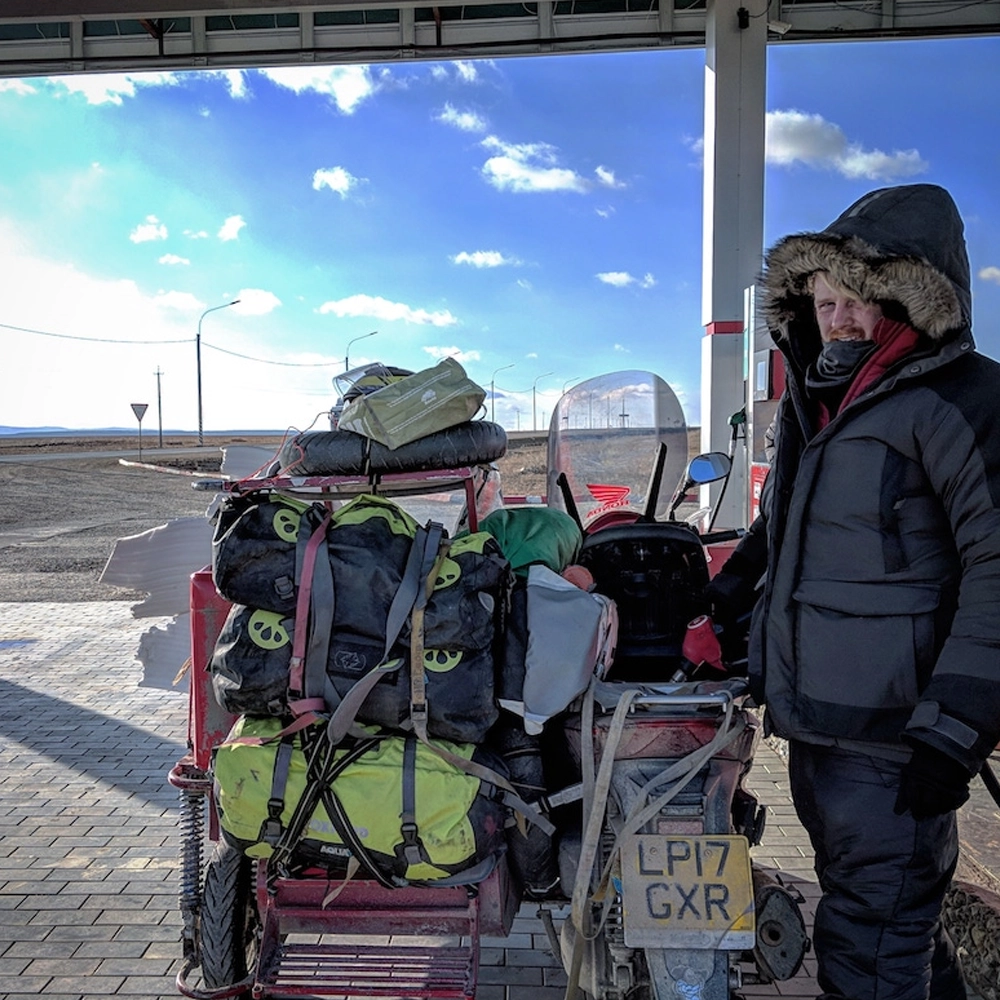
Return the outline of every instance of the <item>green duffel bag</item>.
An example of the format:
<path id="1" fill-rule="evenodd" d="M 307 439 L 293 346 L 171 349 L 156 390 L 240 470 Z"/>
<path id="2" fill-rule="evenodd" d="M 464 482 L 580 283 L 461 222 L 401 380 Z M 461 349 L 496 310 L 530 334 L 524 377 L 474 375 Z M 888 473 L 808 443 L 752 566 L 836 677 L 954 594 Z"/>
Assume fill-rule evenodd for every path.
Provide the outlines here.
<path id="1" fill-rule="evenodd" d="M 283 736 L 281 719 L 241 717 L 214 754 L 214 791 L 223 837 L 250 857 L 279 858 L 302 865 L 316 864 L 342 870 L 347 858 L 354 857 L 366 875 L 390 887 L 414 884 L 471 884 L 483 880 L 493 869 L 506 848 L 505 829 L 512 815 L 501 789 L 453 764 L 414 737 L 375 737 L 335 748 L 322 747 L 323 727 L 313 727 Z M 506 768 L 500 758 L 476 746 L 435 741 L 434 746 L 463 760 L 486 767 L 506 781 Z"/>

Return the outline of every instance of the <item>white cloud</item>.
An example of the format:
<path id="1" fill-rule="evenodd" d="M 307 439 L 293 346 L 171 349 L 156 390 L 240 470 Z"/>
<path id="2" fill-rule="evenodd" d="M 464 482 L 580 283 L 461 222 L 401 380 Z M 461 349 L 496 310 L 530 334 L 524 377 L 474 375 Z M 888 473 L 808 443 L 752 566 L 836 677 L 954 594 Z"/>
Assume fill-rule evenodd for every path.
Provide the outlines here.
<path id="1" fill-rule="evenodd" d="M 472 111 L 458 111 L 451 103 L 446 103 L 442 111 L 437 114 L 436 120 L 467 132 L 484 132 L 487 127 L 487 120 L 477 113 Z"/>
<path id="2" fill-rule="evenodd" d="M 189 229 L 185 229 L 183 235 L 188 238 L 193 239 L 205 239 L 209 237 L 209 233 L 204 230 L 197 231 Z"/>
<path id="3" fill-rule="evenodd" d="M 8 91 L 13 92 L 21 96 L 26 96 L 38 93 L 37 89 L 22 79 L 4 79 L 0 78 L 0 92 Z"/>
<path id="4" fill-rule="evenodd" d="M 615 209 L 612 207 L 595 209 L 595 213 L 601 218 L 607 219 L 608 218 L 615 213 Z"/>
<path id="5" fill-rule="evenodd" d="M 613 348 L 615 352 L 622 353 L 631 353 L 629 349 L 619 343 L 615 343 Z"/>
<path id="6" fill-rule="evenodd" d="M 440 361 L 445 358 L 452 358 L 459 363 L 464 365 L 470 362 L 477 362 L 481 360 L 481 355 L 479 351 L 475 350 L 464 351 L 456 346 L 449 347 L 435 346 L 426 346 L 422 349 L 433 358 Z"/>
<path id="7" fill-rule="evenodd" d="M 55 76 L 47 78 L 50 83 L 63 87 L 69 92 L 82 94 L 90 105 L 112 104 L 121 106 L 125 97 L 134 97 L 138 89 L 148 87 L 177 86 L 181 81 L 180 75 L 170 72 L 150 72 L 146 73 L 101 74 L 83 74 L 72 76 Z"/>
<path id="8" fill-rule="evenodd" d="M 205 304 L 191 293 L 176 291 L 164 291 L 160 290 L 153 300 L 156 305 L 164 308 L 184 312 L 196 312 L 205 308 Z"/>
<path id="9" fill-rule="evenodd" d="M 338 109 L 345 114 L 352 114 L 362 102 L 373 95 L 379 87 L 372 78 L 368 65 L 341 65 L 328 67 L 286 67 L 260 70 L 263 74 L 273 82 L 298 94 L 313 92 L 332 98 Z"/>
<path id="10" fill-rule="evenodd" d="M 627 187 L 625 183 L 617 180 L 614 171 L 608 168 L 600 165 L 594 170 L 598 180 L 602 185 L 610 188 L 619 189 Z"/>
<path id="11" fill-rule="evenodd" d="M 148 215 L 144 223 L 138 224 L 129 236 L 130 241 L 137 244 L 150 241 L 165 240 L 168 235 L 167 227 L 154 215 Z"/>
<path id="12" fill-rule="evenodd" d="M 520 288 L 527 290 L 532 290 L 533 286 L 531 282 L 523 278 L 519 278 L 516 283 Z"/>
<path id="13" fill-rule="evenodd" d="M 471 252 L 463 251 L 449 258 L 454 264 L 468 264 L 478 269 L 485 268 L 493 268 L 508 265 L 517 266 L 521 262 L 515 257 L 505 257 L 500 251 L 486 251 L 479 250 Z"/>
<path id="14" fill-rule="evenodd" d="M 991 282 L 996 284 L 1000 284 L 1000 267 L 994 266 L 989 266 L 981 269 L 978 273 L 978 277 L 982 280 Z"/>
<path id="15" fill-rule="evenodd" d="M 556 148 L 546 143 L 517 144 L 507 143 L 492 135 L 486 137 L 480 145 L 498 154 L 490 157 L 481 169 L 486 181 L 499 190 L 508 190 L 518 193 L 560 191 L 587 192 L 589 184 L 573 170 L 557 166 Z"/>
<path id="16" fill-rule="evenodd" d="M 422 309 L 416 309 L 405 304 L 392 302 L 382 297 L 358 294 L 341 299 L 323 303 L 318 310 L 321 314 L 333 313 L 337 316 L 368 317 L 389 321 L 396 320 L 422 325 L 431 325 L 440 327 L 456 325 L 458 321 L 448 310 L 432 312 Z"/>
<path id="17" fill-rule="evenodd" d="M 617 287 L 626 287 L 632 285 L 636 285 L 641 288 L 650 288 L 656 284 L 656 280 L 652 274 L 647 272 L 641 279 L 635 277 L 626 271 L 599 272 L 596 276 L 601 282 Z"/>
<path id="18" fill-rule="evenodd" d="M 479 74 L 476 64 L 474 62 L 458 60 L 453 62 L 453 65 L 459 78 L 465 82 L 474 82 L 478 80 Z"/>
<path id="19" fill-rule="evenodd" d="M 536 359 L 539 357 L 538 356 L 537 352 L 530 352 L 524 356 L 528 359 Z"/>
<path id="20" fill-rule="evenodd" d="M 220 240 L 225 242 L 238 239 L 240 230 L 246 226 L 245 221 L 241 215 L 234 215 L 226 218 L 219 230 L 217 235 Z"/>
<path id="21" fill-rule="evenodd" d="M 158 259 L 158 263 L 165 265 L 190 265 L 190 260 L 172 253 L 168 253 L 163 255 Z"/>
<path id="22" fill-rule="evenodd" d="M 314 173 L 312 181 L 312 188 L 318 191 L 325 187 L 345 198 L 350 190 L 358 185 L 361 181 L 342 166 L 317 169 Z"/>
<path id="23" fill-rule="evenodd" d="M 243 99 L 249 96 L 247 88 L 246 74 L 241 70 L 237 69 L 221 70 L 221 75 L 227 83 L 230 95 L 234 99 Z"/>
<path id="24" fill-rule="evenodd" d="M 270 291 L 250 288 L 241 290 L 234 298 L 238 300 L 237 304 L 233 306 L 233 312 L 240 315 L 251 316 L 256 316 L 269 314 L 281 305 L 281 300 Z"/>
<path id="25" fill-rule="evenodd" d="M 817 114 L 810 115 L 796 110 L 768 112 L 766 122 L 766 159 L 768 163 L 779 166 L 791 166 L 797 163 L 820 169 L 831 169 L 848 178 L 886 181 L 909 177 L 925 172 L 929 166 L 915 149 L 887 153 L 877 149 L 865 149 L 858 144 L 849 142 L 840 127 Z"/>

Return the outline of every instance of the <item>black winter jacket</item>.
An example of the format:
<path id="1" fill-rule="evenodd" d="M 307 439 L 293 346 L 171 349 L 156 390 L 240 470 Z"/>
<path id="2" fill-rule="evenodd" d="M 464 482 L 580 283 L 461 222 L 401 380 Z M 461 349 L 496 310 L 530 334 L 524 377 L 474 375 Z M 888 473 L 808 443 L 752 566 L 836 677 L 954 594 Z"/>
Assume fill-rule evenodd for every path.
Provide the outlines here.
<path id="1" fill-rule="evenodd" d="M 950 755 L 974 773 L 1000 738 L 1000 366 L 975 352 L 970 325 L 970 280 L 961 219 L 949 194 L 934 185 L 911 185 L 872 192 L 820 233 L 787 237 L 768 253 L 763 281 L 765 310 L 772 335 L 786 359 L 787 388 L 777 414 L 775 455 L 763 513 L 738 551 L 743 573 L 757 574 L 766 551 L 767 571 L 751 634 L 750 671 L 775 733 L 812 742 L 851 741 L 899 745 L 920 740 Z M 804 374 L 822 346 L 806 281 L 820 270 L 868 300 L 882 302 L 887 312 L 902 305 L 922 342 L 819 431 L 815 404 L 804 391 Z"/>

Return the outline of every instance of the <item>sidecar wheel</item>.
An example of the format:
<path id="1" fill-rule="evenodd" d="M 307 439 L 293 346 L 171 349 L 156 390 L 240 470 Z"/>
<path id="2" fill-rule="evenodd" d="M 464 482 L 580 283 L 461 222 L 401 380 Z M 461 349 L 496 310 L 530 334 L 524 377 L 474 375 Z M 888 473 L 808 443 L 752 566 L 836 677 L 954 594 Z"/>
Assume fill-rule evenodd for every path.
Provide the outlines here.
<path id="1" fill-rule="evenodd" d="M 253 891 L 252 862 L 227 843 L 219 841 L 206 869 L 200 923 L 200 939 L 202 978 L 207 988 L 214 989 L 242 982 L 253 967 L 257 958 L 259 924 Z"/>

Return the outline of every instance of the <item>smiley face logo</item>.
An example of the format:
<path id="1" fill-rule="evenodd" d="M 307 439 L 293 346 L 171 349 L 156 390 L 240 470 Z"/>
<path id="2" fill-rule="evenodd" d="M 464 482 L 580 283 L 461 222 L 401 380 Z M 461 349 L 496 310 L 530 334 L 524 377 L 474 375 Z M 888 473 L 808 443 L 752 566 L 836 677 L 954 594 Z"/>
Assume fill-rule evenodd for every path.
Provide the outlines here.
<path id="1" fill-rule="evenodd" d="M 445 557 L 441 564 L 433 589 L 438 590 L 455 584 L 461 575 L 461 569 L 458 563 L 449 557 Z"/>
<path id="2" fill-rule="evenodd" d="M 274 514 L 272 521 L 273 528 L 278 537 L 294 543 L 298 536 L 301 519 L 300 513 L 290 508 L 282 507 Z"/>
<path id="3" fill-rule="evenodd" d="M 458 651 L 451 651 L 427 649 L 424 652 L 424 666 L 426 670 L 437 673 L 447 672 L 455 668 L 460 662 L 462 658 L 462 653 Z"/>
<path id="4" fill-rule="evenodd" d="M 249 619 L 247 631 L 253 643 L 262 649 L 271 650 L 278 649 L 289 643 L 290 639 L 288 633 L 282 623 L 283 618 L 282 614 L 259 610 L 255 610 Z"/>

